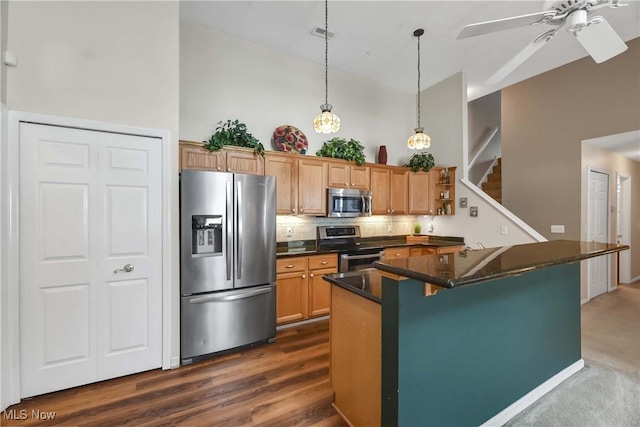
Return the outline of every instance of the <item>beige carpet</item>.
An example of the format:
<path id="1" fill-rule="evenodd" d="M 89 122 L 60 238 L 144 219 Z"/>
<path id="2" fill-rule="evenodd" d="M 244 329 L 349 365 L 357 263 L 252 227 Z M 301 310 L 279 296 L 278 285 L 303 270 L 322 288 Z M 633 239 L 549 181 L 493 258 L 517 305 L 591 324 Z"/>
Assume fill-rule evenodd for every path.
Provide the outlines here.
<path id="1" fill-rule="evenodd" d="M 506 426 L 513 427 L 640 427 L 640 284 L 621 285 L 616 291 L 602 295 L 582 306 L 582 356 L 585 362 L 585 368 L 575 374 L 508 422 Z"/>
<path id="2" fill-rule="evenodd" d="M 582 306 L 582 353 L 583 359 L 593 361 L 613 368 L 640 376 L 640 283 L 626 285 L 620 285 L 617 290 L 600 296 Z"/>

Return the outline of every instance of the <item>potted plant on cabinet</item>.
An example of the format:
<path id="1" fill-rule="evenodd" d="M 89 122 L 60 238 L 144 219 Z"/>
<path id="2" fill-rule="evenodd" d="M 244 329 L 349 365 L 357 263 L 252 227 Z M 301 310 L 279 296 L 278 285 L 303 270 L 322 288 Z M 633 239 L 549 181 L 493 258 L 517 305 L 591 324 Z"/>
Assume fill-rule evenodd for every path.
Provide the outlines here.
<path id="1" fill-rule="evenodd" d="M 204 147 L 212 151 L 220 150 L 224 145 L 228 145 L 248 148 L 252 148 L 255 154 L 264 156 L 264 146 L 252 134 L 248 132 L 245 124 L 240 122 L 237 119 L 233 121 L 229 120 L 225 122 L 219 122 L 215 132 L 208 141 L 203 141 Z"/>
<path id="2" fill-rule="evenodd" d="M 324 142 L 320 150 L 316 151 L 316 156 L 326 157 L 347 160 L 355 162 L 359 167 L 365 162 L 364 147 L 359 141 L 353 139 L 347 140 L 343 138 L 334 137 L 328 141 Z"/>
<path id="3" fill-rule="evenodd" d="M 434 158 L 432 154 L 428 153 L 416 153 L 411 156 L 410 161 L 402 165 L 405 167 L 410 167 L 413 172 L 417 172 L 421 170 L 428 172 L 435 164 Z"/>

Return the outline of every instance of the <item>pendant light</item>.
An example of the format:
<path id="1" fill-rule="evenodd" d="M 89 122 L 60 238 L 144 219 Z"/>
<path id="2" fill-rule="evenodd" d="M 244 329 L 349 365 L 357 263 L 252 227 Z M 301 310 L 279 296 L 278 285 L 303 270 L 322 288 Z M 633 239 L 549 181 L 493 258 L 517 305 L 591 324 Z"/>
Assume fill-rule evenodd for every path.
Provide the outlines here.
<path id="1" fill-rule="evenodd" d="M 417 105 L 417 126 L 414 130 L 415 134 L 410 137 L 407 142 L 408 149 L 425 149 L 430 147 L 431 139 L 428 135 L 424 133 L 424 128 L 422 128 L 420 124 L 421 112 L 420 107 L 421 103 L 420 98 L 420 38 L 424 33 L 424 29 L 418 29 L 413 32 L 413 34 L 418 40 L 418 80 Z"/>
<path id="2" fill-rule="evenodd" d="M 339 117 L 331 112 L 332 108 L 332 105 L 328 103 L 328 0 L 325 0 L 325 29 L 324 33 L 325 43 L 325 104 L 320 106 L 322 112 L 314 118 L 313 124 L 314 130 L 318 133 L 328 134 L 338 132 L 340 128 L 340 121 Z"/>

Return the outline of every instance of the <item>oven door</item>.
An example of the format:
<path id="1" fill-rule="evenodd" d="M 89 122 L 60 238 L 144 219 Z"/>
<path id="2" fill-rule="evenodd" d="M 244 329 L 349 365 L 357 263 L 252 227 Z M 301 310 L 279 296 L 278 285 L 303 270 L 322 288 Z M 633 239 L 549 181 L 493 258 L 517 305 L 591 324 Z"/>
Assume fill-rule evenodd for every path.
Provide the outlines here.
<path id="1" fill-rule="evenodd" d="M 373 262 L 382 259 L 384 255 L 384 250 L 378 249 L 374 249 L 372 250 L 364 250 L 345 253 L 340 255 L 339 272 L 355 271 L 369 268 L 373 268 Z"/>

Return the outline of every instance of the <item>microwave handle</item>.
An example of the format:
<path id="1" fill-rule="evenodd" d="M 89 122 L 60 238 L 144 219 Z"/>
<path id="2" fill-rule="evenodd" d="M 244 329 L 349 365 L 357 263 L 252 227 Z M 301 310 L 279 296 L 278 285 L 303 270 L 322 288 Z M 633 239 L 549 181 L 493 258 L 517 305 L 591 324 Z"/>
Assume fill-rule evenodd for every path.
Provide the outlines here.
<path id="1" fill-rule="evenodd" d="M 364 213 L 370 215 L 371 213 L 371 197 L 369 196 L 362 196 L 363 203 Z"/>

